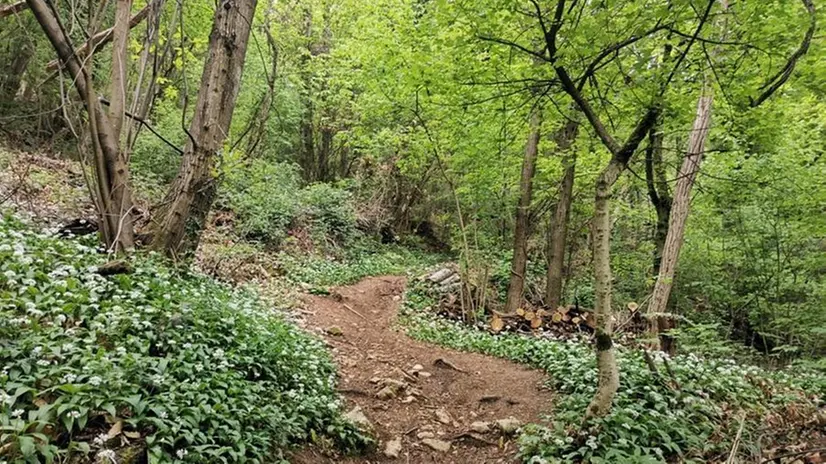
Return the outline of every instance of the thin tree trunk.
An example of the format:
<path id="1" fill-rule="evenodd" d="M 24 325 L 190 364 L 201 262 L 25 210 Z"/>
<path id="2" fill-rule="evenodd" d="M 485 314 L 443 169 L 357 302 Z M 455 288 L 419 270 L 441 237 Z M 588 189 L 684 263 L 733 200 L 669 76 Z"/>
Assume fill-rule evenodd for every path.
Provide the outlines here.
<path id="1" fill-rule="evenodd" d="M 540 134 L 540 129 L 542 118 L 541 109 L 538 102 L 531 112 L 530 129 L 523 162 L 520 185 L 520 196 L 516 212 L 516 222 L 514 236 L 514 247 L 510 278 L 505 309 L 505 313 L 513 313 L 521 306 L 523 295 L 524 279 L 527 263 L 527 244 L 529 232 L 529 223 L 530 207 L 532 199 L 532 187 L 536 164 Z"/>
<path id="2" fill-rule="evenodd" d="M 29 7 L 69 73 L 80 96 L 86 104 L 89 115 L 91 131 L 96 154 L 95 170 L 98 210 L 101 217 L 102 235 L 107 248 L 118 251 L 131 249 L 134 245 L 134 233 L 131 213 L 132 205 L 128 166 L 123 158 L 118 145 L 118 137 L 96 97 L 89 73 L 79 61 L 68 40 L 57 18 L 44 0 L 26 0 Z"/>
<path id="3" fill-rule="evenodd" d="M 560 189 L 560 196 L 550 226 L 548 234 L 548 257 L 545 296 L 545 305 L 553 309 L 560 306 L 562 291 L 564 258 L 567 239 L 567 233 L 568 219 L 572 197 L 576 164 L 576 154 L 569 151 L 577 135 L 579 124 L 578 120 L 569 120 L 557 134 L 557 149 L 560 153 L 564 153 L 563 163 L 565 169 Z"/>
<path id="4" fill-rule="evenodd" d="M 696 114 L 689 140 L 688 149 L 680 169 L 674 195 L 668 227 L 668 232 L 664 244 L 661 263 L 653 294 L 648 309 L 650 324 L 650 331 L 652 335 L 658 334 L 661 324 L 664 328 L 668 324 L 663 315 L 666 309 L 673 284 L 673 280 L 683 240 L 687 218 L 690 210 L 691 192 L 702 162 L 705 144 L 708 135 L 713 98 L 710 90 L 703 92 L 698 101 Z"/>
<path id="5" fill-rule="evenodd" d="M 159 220 L 155 226 L 152 246 L 172 257 L 180 257 L 196 250 L 209 211 L 217 190 L 217 179 L 214 174 L 217 156 L 228 134 L 240 84 L 256 0 L 223 0 L 216 8 L 202 80 L 194 115 L 189 131 L 190 137 L 185 148 L 178 174 L 157 213 Z"/>
<path id="6" fill-rule="evenodd" d="M 658 126 L 654 126 L 649 133 L 649 144 L 646 150 L 645 164 L 646 174 L 646 182 L 650 199 L 655 209 L 657 217 L 654 238 L 655 249 L 653 260 L 654 276 L 659 273 L 663 250 L 668 230 L 668 224 L 672 201 L 665 175 L 662 159 L 662 136 Z"/>
<path id="7" fill-rule="evenodd" d="M 598 384 L 596 393 L 588 407 L 586 416 L 600 417 L 608 413 L 619 386 L 619 371 L 616 361 L 612 338 L 613 326 L 611 305 L 612 289 L 612 275 L 610 265 L 610 238 L 611 234 L 610 203 L 613 186 L 620 173 L 624 170 L 625 164 L 614 158 L 603 171 L 596 182 L 595 207 L 592 225 L 594 274 L 595 280 L 595 304 L 596 350 L 598 373 Z"/>
<path id="8" fill-rule="evenodd" d="M 321 135 L 321 144 L 319 148 L 317 163 L 317 173 L 316 180 L 323 182 L 330 180 L 329 177 L 329 164 L 331 155 L 334 132 L 332 128 L 326 125 L 320 129 Z"/>

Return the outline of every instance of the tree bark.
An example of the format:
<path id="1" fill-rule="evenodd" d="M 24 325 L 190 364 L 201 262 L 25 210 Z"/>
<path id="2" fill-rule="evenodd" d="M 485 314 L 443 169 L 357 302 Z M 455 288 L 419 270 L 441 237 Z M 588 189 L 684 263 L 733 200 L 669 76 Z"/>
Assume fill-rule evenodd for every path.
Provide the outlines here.
<path id="1" fill-rule="evenodd" d="M 577 136 L 579 124 L 578 120 L 569 120 L 556 136 L 557 150 L 564 155 L 563 162 L 565 169 L 560 188 L 560 194 L 550 226 L 548 234 L 548 257 L 545 296 L 545 304 L 553 310 L 560 306 L 562 292 L 564 257 L 567 239 L 567 228 L 575 175 L 576 161 L 576 154 L 568 152 Z"/>
<path id="2" fill-rule="evenodd" d="M 156 214 L 159 218 L 155 225 L 152 247 L 174 258 L 182 257 L 196 250 L 209 211 L 212 205 L 217 189 L 215 170 L 217 156 L 228 134 L 240 84 L 256 0 L 222 0 L 216 7 L 214 21 L 210 36 L 207 60 L 205 64 L 194 115 L 189 131 L 190 138 L 186 145 L 178 174 Z"/>
<path id="3" fill-rule="evenodd" d="M 11 100 L 15 98 L 20 90 L 21 84 L 23 80 L 23 76 L 35 52 L 33 44 L 28 40 L 24 40 L 20 45 L 18 51 L 13 60 L 11 65 L 0 86 L 0 94 L 4 100 Z"/>
<path id="4" fill-rule="evenodd" d="M 596 350 L 598 373 L 598 385 L 596 393 L 588 407 L 586 416 L 602 417 L 610 411 L 613 399 L 619 386 L 619 370 L 616 362 L 612 338 L 613 326 L 611 306 L 612 290 L 612 275 L 610 265 L 610 238 L 611 234 L 610 203 L 613 186 L 625 165 L 614 158 L 599 176 L 596 184 L 595 207 L 592 225 L 594 274 L 595 278 L 595 304 Z"/>
<path id="5" fill-rule="evenodd" d="M 673 284 L 673 280 L 684 236 L 685 227 L 690 208 L 691 192 L 702 162 L 705 144 L 708 135 L 713 97 L 710 92 L 703 92 L 698 101 L 696 114 L 689 140 L 687 153 L 680 168 L 669 219 L 667 235 L 663 247 L 661 264 L 652 297 L 648 309 L 651 335 L 656 336 L 660 331 L 660 326 L 665 329 L 668 323 L 664 316 Z"/>
<path id="6" fill-rule="evenodd" d="M 540 134 L 540 129 L 542 118 L 541 110 L 538 101 L 531 113 L 529 134 L 522 166 L 520 185 L 520 196 L 516 212 L 516 222 L 514 234 L 514 247 L 509 284 L 504 312 L 513 313 L 521 306 L 524 286 L 524 279 L 527 262 L 527 244 L 529 232 L 529 223 L 530 207 L 532 199 L 532 184 L 535 171 Z"/>
<path id="7" fill-rule="evenodd" d="M 29 7 L 69 73 L 79 94 L 87 106 L 96 159 L 94 164 L 97 190 L 98 194 L 97 203 L 98 211 L 101 217 L 101 232 L 104 243 L 110 250 L 119 251 L 131 249 L 134 245 L 134 232 L 131 214 L 132 204 L 128 166 L 123 158 L 118 145 L 118 137 L 103 110 L 91 85 L 90 74 L 84 68 L 74 51 L 57 18 L 44 0 L 26 0 Z"/>
<path id="8" fill-rule="evenodd" d="M 109 116 L 115 137 L 120 137 L 124 117 L 127 79 L 127 45 L 129 33 L 129 23 L 132 4 L 132 0 L 117 0 L 115 23 L 112 34 L 113 40 L 111 69 L 110 76 L 110 95 Z"/>

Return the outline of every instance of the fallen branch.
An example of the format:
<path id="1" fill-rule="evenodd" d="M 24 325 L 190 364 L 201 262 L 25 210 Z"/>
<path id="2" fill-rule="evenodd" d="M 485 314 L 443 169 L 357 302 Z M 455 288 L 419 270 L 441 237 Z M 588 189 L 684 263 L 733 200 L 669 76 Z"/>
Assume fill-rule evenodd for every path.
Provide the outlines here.
<path id="1" fill-rule="evenodd" d="M 433 365 L 441 368 L 445 368 L 454 370 L 463 373 L 467 373 L 466 371 L 459 368 L 450 362 L 442 358 L 439 358 L 433 361 Z"/>
<path id="2" fill-rule="evenodd" d="M 762 464 L 767 464 L 776 462 L 780 462 L 782 459 L 799 457 L 804 455 L 822 452 L 826 452 L 826 447 L 818 447 L 816 448 L 812 448 L 796 452 L 791 452 L 783 454 L 778 455 L 770 459 L 765 460 L 760 463 Z"/>
<path id="3" fill-rule="evenodd" d="M 357 315 L 363 319 L 368 320 L 365 316 L 360 313 L 347 304 L 343 304 L 344 308 Z"/>
<path id="4" fill-rule="evenodd" d="M 27 10 L 28 6 L 25 0 L 13 4 L 0 7 L 0 18 L 4 18 L 22 11 Z"/>

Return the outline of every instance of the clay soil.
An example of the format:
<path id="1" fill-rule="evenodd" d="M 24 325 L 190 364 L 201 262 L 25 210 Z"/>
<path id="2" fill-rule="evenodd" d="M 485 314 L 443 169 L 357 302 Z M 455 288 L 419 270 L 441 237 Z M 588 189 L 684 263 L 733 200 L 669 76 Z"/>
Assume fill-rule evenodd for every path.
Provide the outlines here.
<path id="1" fill-rule="evenodd" d="M 323 335 L 333 352 L 339 369 L 339 387 L 349 411 L 358 405 L 370 422 L 378 443 L 375 451 L 367 455 L 352 457 L 329 456 L 315 448 L 306 448 L 293 455 L 290 461 L 302 464 L 319 463 L 375 463 L 379 462 L 476 464 L 516 462 L 517 447 L 512 438 L 497 431 L 469 436 L 471 423 L 516 418 L 522 423 L 541 422 L 549 407 L 550 393 L 543 388 L 544 374 L 510 362 L 478 354 L 455 351 L 411 339 L 394 323 L 406 281 L 399 277 L 373 277 L 354 285 L 335 289 L 330 296 L 305 295 L 304 300 L 307 326 Z M 410 385 L 391 399 L 379 399 L 376 394 L 386 378 Z M 421 441 L 431 435 L 435 439 L 451 443 L 449 451 L 436 451 Z M 383 454 L 388 441 L 400 438 L 402 446 L 397 459 Z M 425 374 L 411 374 L 418 364 Z"/>

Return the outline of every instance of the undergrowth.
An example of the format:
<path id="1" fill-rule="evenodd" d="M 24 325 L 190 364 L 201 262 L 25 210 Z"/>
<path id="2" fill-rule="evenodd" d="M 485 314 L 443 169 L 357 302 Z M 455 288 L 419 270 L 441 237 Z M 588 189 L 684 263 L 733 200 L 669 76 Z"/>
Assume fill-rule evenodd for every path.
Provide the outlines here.
<path id="1" fill-rule="evenodd" d="M 767 440 L 796 439 L 805 429 L 799 425 L 812 417 L 826 390 L 826 378 L 813 374 L 770 371 L 724 359 L 702 358 L 692 354 L 677 356 L 670 360 L 663 355 L 655 356 L 656 374 L 647 365 L 640 351 L 620 348 L 618 354 L 621 373 L 621 385 L 611 413 L 605 417 L 582 423 L 583 414 L 595 390 L 597 373 L 592 347 L 578 342 L 511 334 L 494 335 L 438 317 L 431 309 L 435 304 L 424 282 L 415 282 L 407 291 L 400 321 L 412 337 L 460 350 L 476 352 L 508 359 L 544 370 L 549 374 L 551 386 L 558 392 L 550 427 L 533 425 L 526 428 L 520 439 L 522 459 L 532 463 L 610 463 L 708 462 L 727 457 L 742 422 L 742 442 L 737 451 L 744 457 L 754 457 Z"/>
<path id="2" fill-rule="evenodd" d="M 207 278 L 171 269 L 153 254 L 130 257 L 131 273 L 102 277 L 96 268 L 107 259 L 89 240 L 68 240 L 37 232 L 10 216 L 0 219 L 0 449 L 0 460 L 8 462 L 85 462 L 112 457 L 123 463 L 127 454 L 148 454 L 148 463 L 185 462 L 280 462 L 287 447 L 307 440 L 352 451 L 368 442 L 352 425 L 342 419 L 334 382 L 335 368 L 321 342 L 279 318 L 250 292 L 236 291 Z"/>
<path id="3" fill-rule="evenodd" d="M 368 276 L 399 274 L 419 271 L 437 262 L 444 260 L 444 256 L 429 253 L 413 248 L 395 244 L 380 244 L 366 240 L 359 244 L 348 248 L 340 258 L 330 256 L 312 255 L 298 256 L 292 253 L 283 252 L 278 255 L 278 262 L 286 278 L 294 282 L 319 287 L 345 285 L 354 283 Z"/>

